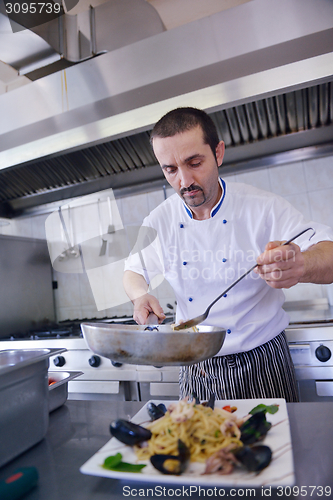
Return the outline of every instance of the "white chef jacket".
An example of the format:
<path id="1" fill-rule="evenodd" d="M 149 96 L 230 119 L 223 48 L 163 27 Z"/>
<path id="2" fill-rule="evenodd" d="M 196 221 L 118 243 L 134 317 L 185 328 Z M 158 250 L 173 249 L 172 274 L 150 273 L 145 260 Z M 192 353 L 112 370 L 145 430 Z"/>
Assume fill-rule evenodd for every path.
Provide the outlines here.
<path id="1" fill-rule="evenodd" d="M 148 283 L 158 274 L 163 274 L 173 288 L 177 302 L 177 312 L 176 321 L 190 319 L 204 312 L 209 304 L 225 289 L 242 274 L 255 264 L 257 256 L 263 252 L 267 243 L 276 240 L 287 240 L 308 227 L 315 228 L 316 234 L 308 241 L 313 232 L 309 231 L 295 241 L 303 251 L 313 244 L 325 240 L 333 240 L 333 231 L 328 227 L 318 223 L 305 221 L 301 213 L 281 197 L 241 183 L 225 182 L 220 179 L 223 192 L 220 200 L 211 212 L 211 218 L 204 220 L 192 219 L 192 213 L 177 194 L 172 195 L 154 210 L 143 220 L 143 226 L 154 228 L 159 236 L 151 245 L 143 250 L 140 257 L 136 253 L 128 259 L 125 268 L 143 275 Z M 253 271 L 223 297 L 213 306 L 207 319 L 203 324 L 225 328 L 227 332 L 224 344 L 217 355 L 226 355 L 250 350 L 270 340 L 280 333 L 290 322 L 282 307 L 285 295 L 281 289 L 273 289 Z"/>

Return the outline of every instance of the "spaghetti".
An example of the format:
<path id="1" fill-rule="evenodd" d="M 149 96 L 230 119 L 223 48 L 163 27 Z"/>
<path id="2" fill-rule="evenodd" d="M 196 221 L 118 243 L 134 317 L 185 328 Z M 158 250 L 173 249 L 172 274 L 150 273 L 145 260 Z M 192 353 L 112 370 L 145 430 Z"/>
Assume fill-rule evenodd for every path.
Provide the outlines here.
<path id="1" fill-rule="evenodd" d="M 173 323 L 170 325 L 174 332 L 177 326 L 182 325 L 185 323 L 187 323 L 182 320 L 179 320 L 178 323 Z M 192 330 L 194 332 L 199 332 L 199 328 L 197 326 L 193 326 L 193 327 L 188 328 L 188 330 Z"/>
<path id="2" fill-rule="evenodd" d="M 163 454 L 178 455 L 178 440 L 183 441 L 190 451 L 190 458 L 192 462 L 205 462 L 213 453 L 222 448 L 232 445 L 236 447 L 243 445 L 240 439 L 239 423 L 235 415 L 225 410 L 217 408 L 211 409 L 212 408 L 194 402 L 188 403 L 187 400 L 181 400 L 176 404 L 170 405 L 165 415 L 147 426 L 152 433 L 152 437 L 147 443 L 146 447 L 135 446 L 135 452 L 139 460 L 148 460 L 152 455 L 159 454 Z"/>

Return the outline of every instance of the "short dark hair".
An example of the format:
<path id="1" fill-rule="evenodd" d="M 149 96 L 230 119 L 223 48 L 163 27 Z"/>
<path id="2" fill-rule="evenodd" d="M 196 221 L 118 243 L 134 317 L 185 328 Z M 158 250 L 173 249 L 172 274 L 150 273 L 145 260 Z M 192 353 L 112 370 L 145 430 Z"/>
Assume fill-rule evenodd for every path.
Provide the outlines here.
<path id="1" fill-rule="evenodd" d="M 204 143 L 209 145 L 215 157 L 216 157 L 216 148 L 219 142 L 219 139 L 216 127 L 210 116 L 202 110 L 191 107 L 181 107 L 173 110 L 164 115 L 155 125 L 151 133 L 150 140 L 152 146 L 154 137 L 166 138 L 190 130 L 195 127 L 200 126 L 203 132 Z"/>

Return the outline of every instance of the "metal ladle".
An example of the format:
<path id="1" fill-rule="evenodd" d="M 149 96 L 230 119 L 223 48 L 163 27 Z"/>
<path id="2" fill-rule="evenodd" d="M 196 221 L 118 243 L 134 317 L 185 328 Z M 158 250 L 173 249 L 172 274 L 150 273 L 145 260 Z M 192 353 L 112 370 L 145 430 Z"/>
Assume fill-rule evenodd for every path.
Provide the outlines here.
<path id="1" fill-rule="evenodd" d="M 238 283 L 257 267 L 258 264 L 255 264 L 247 271 L 242 275 L 225 290 L 209 305 L 204 313 L 194 318 L 178 324 L 173 327 L 174 330 L 181 330 L 190 328 L 195 326 L 201 323 L 208 317 L 210 310 L 215 303 L 219 300 L 230 290 Z M 307 228 L 292 238 L 282 244 L 281 246 L 287 245 L 300 236 L 306 232 L 312 229 L 313 233 L 310 238 L 311 239 L 314 235 L 316 231 L 312 228 Z"/>
<path id="2" fill-rule="evenodd" d="M 59 260 L 63 260 L 67 258 L 78 258 L 80 255 L 80 250 L 78 246 L 74 244 L 73 224 L 71 216 L 70 207 L 68 207 L 68 213 L 69 225 L 72 233 L 73 245 L 71 242 L 67 229 L 63 215 L 61 206 L 59 206 L 58 210 L 59 216 L 68 247 L 68 248 L 63 251 L 59 256 Z"/>

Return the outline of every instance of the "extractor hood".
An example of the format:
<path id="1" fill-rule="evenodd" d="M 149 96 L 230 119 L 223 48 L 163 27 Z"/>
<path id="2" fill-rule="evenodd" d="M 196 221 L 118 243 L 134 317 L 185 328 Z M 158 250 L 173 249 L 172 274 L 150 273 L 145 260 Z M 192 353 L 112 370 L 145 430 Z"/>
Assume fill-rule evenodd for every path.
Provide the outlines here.
<path id="1" fill-rule="evenodd" d="M 82 62 L 64 70 L 48 75 L 0 97 L 0 136 L 0 214 L 14 216 L 27 208 L 108 188 L 123 188 L 146 182 L 159 182 L 163 177 L 149 146 L 149 131 L 162 114 L 177 106 L 194 106 L 207 110 L 212 116 L 227 147 L 223 170 L 294 160 L 333 152 L 333 3 L 328 0 L 252 0 L 244 4 L 168 31 L 164 31 Z"/>

